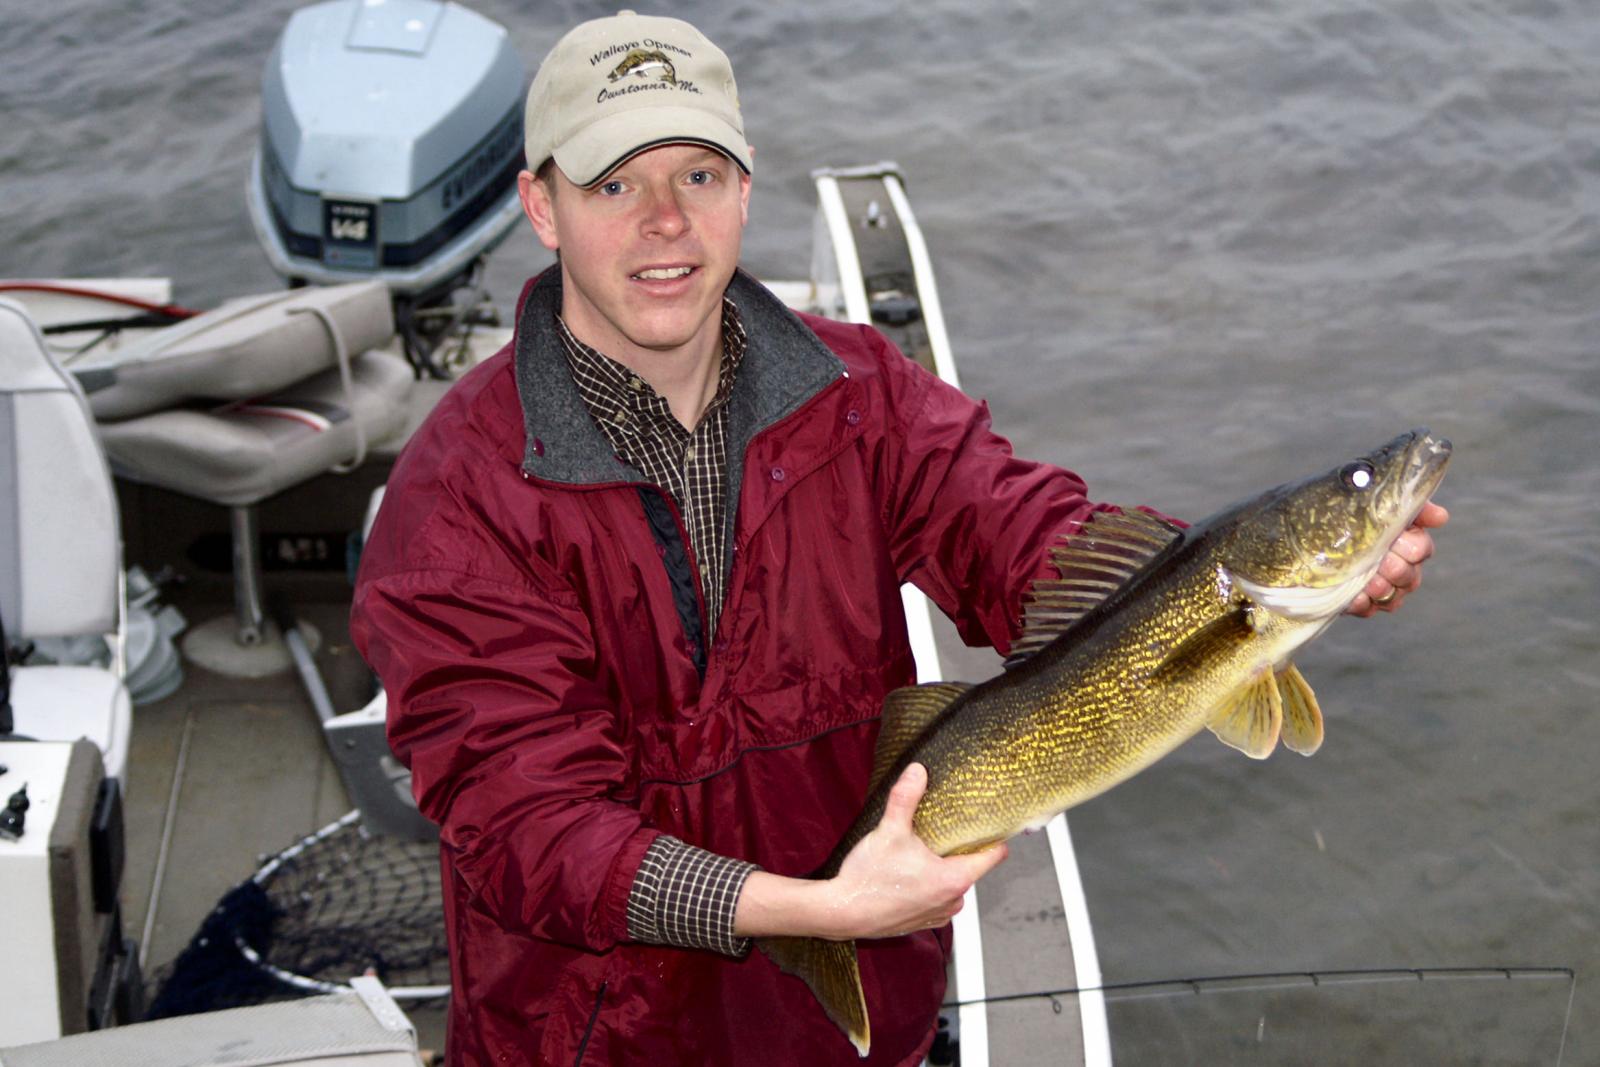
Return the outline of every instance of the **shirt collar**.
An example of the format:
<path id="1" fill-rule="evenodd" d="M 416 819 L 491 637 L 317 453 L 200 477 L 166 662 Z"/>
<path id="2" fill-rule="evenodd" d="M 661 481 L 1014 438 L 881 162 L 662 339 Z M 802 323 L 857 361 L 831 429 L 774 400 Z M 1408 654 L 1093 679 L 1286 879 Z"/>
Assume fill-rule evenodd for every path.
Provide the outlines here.
<path id="1" fill-rule="evenodd" d="M 620 405 L 642 412 L 663 415 L 668 413 L 665 400 L 639 375 L 630 368 L 578 339 L 558 311 L 554 316 L 558 335 L 584 402 L 592 410 L 614 411 Z M 722 302 L 720 359 L 717 390 L 707 409 L 708 413 L 725 404 L 731 394 L 738 369 L 747 349 L 747 338 L 737 306 L 725 295 Z"/>

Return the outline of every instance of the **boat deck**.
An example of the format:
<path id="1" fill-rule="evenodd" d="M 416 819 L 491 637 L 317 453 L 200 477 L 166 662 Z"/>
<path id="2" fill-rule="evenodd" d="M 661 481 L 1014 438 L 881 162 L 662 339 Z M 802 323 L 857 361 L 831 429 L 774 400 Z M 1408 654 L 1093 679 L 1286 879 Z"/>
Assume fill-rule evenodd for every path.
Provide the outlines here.
<path id="1" fill-rule="evenodd" d="M 267 858 L 337 819 L 353 807 L 325 742 L 318 717 L 296 673 L 289 669 L 261 678 L 226 677 L 185 660 L 182 687 L 164 699 L 135 708 L 126 784 L 127 859 L 122 888 L 125 933 L 140 945 L 147 997 L 154 995 L 161 972 L 181 952 L 223 895 L 255 873 Z M 217 568 L 216 548 L 226 549 L 227 517 L 223 510 L 147 487 L 120 483 L 127 561 L 154 573 L 169 567 L 179 579 L 164 589 L 161 600 L 180 609 L 191 627 L 233 613 L 231 577 Z M 311 625 L 320 637 L 315 657 L 336 712 L 362 708 L 374 691 L 370 673 L 350 643 L 347 622 L 350 588 L 342 557 L 301 566 L 269 566 L 264 580 L 268 595 L 286 598 L 298 620 Z M 312 537 L 317 558 L 359 527 L 372 488 L 382 482 L 393 456 L 379 454 L 351 476 L 326 475 L 269 501 L 261 509 L 263 532 Z M 443 1049 L 443 1005 L 406 1006 L 424 1048 Z"/>

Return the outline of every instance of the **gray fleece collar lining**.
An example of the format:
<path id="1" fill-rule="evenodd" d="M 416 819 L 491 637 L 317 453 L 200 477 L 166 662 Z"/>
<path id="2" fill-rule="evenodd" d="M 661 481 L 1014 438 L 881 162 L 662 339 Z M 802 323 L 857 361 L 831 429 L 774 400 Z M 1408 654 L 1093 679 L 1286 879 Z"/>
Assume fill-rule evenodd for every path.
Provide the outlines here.
<path id="1" fill-rule="evenodd" d="M 637 480 L 637 474 L 619 462 L 611 446 L 585 409 L 565 361 L 554 321 L 563 295 L 558 267 L 541 275 L 527 293 L 516 330 L 514 354 L 515 377 L 523 412 L 526 441 L 522 471 L 545 481 L 578 485 L 603 484 Z M 736 272 L 726 292 L 737 307 L 750 342 L 729 399 L 729 491 L 741 483 L 744 449 L 757 433 L 794 411 L 824 387 L 844 374 L 844 363 L 770 291 L 741 270 Z"/>

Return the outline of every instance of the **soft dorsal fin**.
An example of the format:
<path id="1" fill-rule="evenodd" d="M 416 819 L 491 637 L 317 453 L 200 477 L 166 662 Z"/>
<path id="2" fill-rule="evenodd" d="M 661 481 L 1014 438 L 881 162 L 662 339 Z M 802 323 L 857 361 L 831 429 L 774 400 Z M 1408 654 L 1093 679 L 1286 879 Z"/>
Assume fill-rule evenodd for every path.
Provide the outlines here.
<path id="1" fill-rule="evenodd" d="M 1212 715 L 1207 725 L 1223 742 L 1256 759 L 1265 759 L 1278 743 L 1283 723 L 1283 706 L 1277 681 L 1270 671 L 1263 670 L 1260 675 L 1249 680 L 1228 696 Z"/>
<path id="2" fill-rule="evenodd" d="M 1291 664 L 1276 674 L 1276 681 L 1282 703 L 1282 741 L 1285 747 L 1304 756 L 1310 756 L 1320 748 L 1324 737 L 1323 717 L 1314 692 L 1295 666 Z"/>
<path id="3" fill-rule="evenodd" d="M 945 682 L 904 687 L 890 692 L 885 699 L 869 789 L 875 789 L 887 772 L 924 731 L 936 719 L 957 699 L 973 687 L 971 683 Z"/>
<path id="4" fill-rule="evenodd" d="M 1066 631 L 1092 609 L 1130 581 L 1154 559 L 1183 536 L 1182 528 L 1141 511 L 1093 513 L 1074 534 L 1064 535 L 1049 552 L 1060 578 L 1036 581 L 1024 598 L 1023 632 L 1012 649 L 1005 667 L 1014 667 Z"/>

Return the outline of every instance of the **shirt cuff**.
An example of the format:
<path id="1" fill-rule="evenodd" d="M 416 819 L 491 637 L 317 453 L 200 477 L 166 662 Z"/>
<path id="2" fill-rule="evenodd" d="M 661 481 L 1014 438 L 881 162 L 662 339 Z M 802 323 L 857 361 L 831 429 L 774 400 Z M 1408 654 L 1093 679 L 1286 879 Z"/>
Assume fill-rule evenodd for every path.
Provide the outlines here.
<path id="1" fill-rule="evenodd" d="M 669 835 L 661 835 L 648 847 L 635 876 L 627 903 L 628 934 L 635 941 L 685 948 L 706 949 L 737 958 L 748 953 L 751 939 L 736 936 L 733 931 L 738 896 L 747 877 L 759 867 L 752 863 L 725 857 L 687 844 Z"/>

